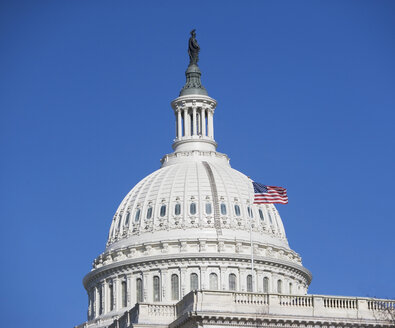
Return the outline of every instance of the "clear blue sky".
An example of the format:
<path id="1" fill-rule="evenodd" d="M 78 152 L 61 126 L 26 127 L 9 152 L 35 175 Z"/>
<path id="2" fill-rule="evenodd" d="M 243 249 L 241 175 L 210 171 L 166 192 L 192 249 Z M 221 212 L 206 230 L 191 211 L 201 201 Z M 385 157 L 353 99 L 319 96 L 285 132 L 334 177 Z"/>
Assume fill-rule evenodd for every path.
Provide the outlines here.
<path id="1" fill-rule="evenodd" d="M 90 269 L 92 261 L 104 248 L 112 216 L 123 197 L 139 180 L 158 168 L 161 155 L 170 152 L 174 131 L 174 118 L 169 102 L 176 97 L 184 82 L 184 72 L 187 66 L 187 40 L 191 29 L 196 28 L 201 51 L 200 62 L 203 83 L 212 97 L 219 101 L 214 121 L 218 150 L 230 156 L 232 166 L 260 182 L 287 187 L 290 199 L 289 205 L 279 207 L 291 247 L 302 255 L 304 265 L 314 274 L 309 293 L 395 298 L 395 226 L 394 205 L 395 123 L 395 1 L 102 1 L 2 1 L 0 5 L 0 147 L 2 260 L 0 308 L 2 325 L 69 328 L 86 320 L 87 298 L 81 280 Z"/>

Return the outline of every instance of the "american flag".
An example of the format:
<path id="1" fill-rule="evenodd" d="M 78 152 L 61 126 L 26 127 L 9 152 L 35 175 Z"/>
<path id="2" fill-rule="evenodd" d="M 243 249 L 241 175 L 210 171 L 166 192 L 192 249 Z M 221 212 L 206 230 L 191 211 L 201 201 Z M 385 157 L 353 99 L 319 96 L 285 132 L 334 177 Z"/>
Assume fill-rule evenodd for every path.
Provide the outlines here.
<path id="1" fill-rule="evenodd" d="M 253 182 L 254 194 L 254 204 L 276 203 L 283 204 L 287 204 L 288 202 L 287 190 L 285 188 L 273 186 L 267 186 L 259 183 Z"/>

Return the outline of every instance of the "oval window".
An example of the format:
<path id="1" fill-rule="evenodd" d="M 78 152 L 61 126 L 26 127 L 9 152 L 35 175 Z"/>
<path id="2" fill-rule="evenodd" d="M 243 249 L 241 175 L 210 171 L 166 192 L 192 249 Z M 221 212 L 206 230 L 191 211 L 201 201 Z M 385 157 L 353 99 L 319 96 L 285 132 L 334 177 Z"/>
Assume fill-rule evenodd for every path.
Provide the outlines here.
<path id="1" fill-rule="evenodd" d="M 251 208 L 249 206 L 248 209 L 248 213 L 250 218 L 253 218 L 253 213 Z"/>
<path id="2" fill-rule="evenodd" d="M 240 216 L 241 212 L 240 214 L 240 209 L 239 205 L 236 204 L 234 207 L 236 216 Z"/>
<path id="3" fill-rule="evenodd" d="M 141 212 L 139 208 L 136 210 L 135 218 L 135 222 L 138 222 L 140 219 L 140 212 Z"/>
<path id="4" fill-rule="evenodd" d="M 166 215 L 166 205 L 162 205 L 160 209 L 160 216 L 163 217 Z"/>
<path id="5" fill-rule="evenodd" d="M 259 209 L 259 215 L 261 220 L 264 221 L 264 217 L 262 209 Z"/>
<path id="6" fill-rule="evenodd" d="M 221 213 L 222 215 L 226 215 L 227 214 L 226 205 L 227 204 L 221 203 Z"/>
<path id="7" fill-rule="evenodd" d="M 194 215 L 195 213 L 196 215 L 196 203 L 191 203 L 190 206 L 190 214 Z"/>
<path id="8" fill-rule="evenodd" d="M 175 206 L 175 215 L 180 215 L 181 213 L 181 206 L 178 202 Z"/>
<path id="9" fill-rule="evenodd" d="M 153 210 L 151 206 L 150 206 L 147 211 L 147 213 L 146 218 L 149 219 L 152 217 L 152 210 Z"/>
<path id="10" fill-rule="evenodd" d="M 212 208 L 211 203 L 206 203 L 205 210 L 206 210 L 206 214 L 209 215 L 212 213 Z"/>

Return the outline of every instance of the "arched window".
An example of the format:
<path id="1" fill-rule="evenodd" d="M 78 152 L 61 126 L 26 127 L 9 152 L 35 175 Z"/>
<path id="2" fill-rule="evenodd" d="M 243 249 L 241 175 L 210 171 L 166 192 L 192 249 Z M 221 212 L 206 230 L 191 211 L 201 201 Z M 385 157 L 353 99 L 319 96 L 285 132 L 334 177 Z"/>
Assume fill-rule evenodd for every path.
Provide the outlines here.
<path id="1" fill-rule="evenodd" d="M 262 209 L 259 209 L 259 215 L 261 220 L 264 221 L 264 217 Z"/>
<path id="2" fill-rule="evenodd" d="M 151 219 L 153 210 L 152 206 L 150 206 L 149 208 L 148 206 L 146 217 L 146 219 Z"/>
<path id="3" fill-rule="evenodd" d="M 139 207 L 136 211 L 135 216 L 135 222 L 138 222 L 140 219 L 140 213 L 141 211 Z"/>
<path id="4" fill-rule="evenodd" d="M 234 207 L 236 216 L 240 216 L 241 212 L 240 214 L 240 206 L 236 204 L 235 205 Z"/>
<path id="5" fill-rule="evenodd" d="M 177 203 L 175 206 L 175 215 L 180 215 L 181 213 L 181 204 Z"/>
<path id="6" fill-rule="evenodd" d="M 163 217 L 166 215 L 166 206 L 167 205 L 163 204 L 160 209 L 160 216 Z"/>
<path id="7" fill-rule="evenodd" d="M 248 212 L 250 218 L 253 218 L 253 213 L 251 207 L 248 206 L 247 208 Z"/>
<path id="8" fill-rule="evenodd" d="M 172 300 L 178 300 L 179 298 L 179 278 L 177 274 L 172 274 L 171 279 L 171 292 Z"/>
<path id="9" fill-rule="evenodd" d="M 264 293 L 268 293 L 269 291 L 269 279 L 268 277 L 264 277 L 263 282 L 263 291 Z"/>
<path id="10" fill-rule="evenodd" d="M 153 301 L 156 302 L 160 301 L 160 278 L 158 276 L 154 276 L 153 279 Z"/>
<path id="11" fill-rule="evenodd" d="M 225 203 L 221 203 L 220 209 L 221 207 L 221 213 L 222 215 L 226 215 L 227 213 L 226 204 Z"/>
<path id="12" fill-rule="evenodd" d="M 289 294 L 292 294 L 293 290 L 293 286 L 291 282 L 289 284 Z"/>
<path id="13" fill-rule="evenodd" d="M 191 203 L 190 206 L 190 213 L 191 215 L 195 215 L 196 213 L 196 203 Z"/>
<path id="14" fill-rule="evenodd" d="M 280 294 L 282 293 L 282 280 L 279 279 L 277 282 L 277 293 Z"/>
<path id="15" fill-rule="evenodd" d="M 130 216 L 130 212 L 127 212 L 126 218 L 125 221 L 125 226 L 128 226 L 129 224 Z"/>
<path id="16" fill-rule="evenodd" d="M 114 291 L 113 284 L 110 284 L 109 286 L 109 290 L 110 306 L 110 310 L 111 312 L 114 308 Z"/>
<path id="17" fill-rule="evenodd" d="M 143 302 L 143 283 L 141 278 L 137 278 L 136 281 L 136 301 L 139 302 Z"/>
<path id="18" fill-rule="evenodd" d="M 190 276 L 190 289 L 193 290 L 197 290 L 199 288 L 198 275 L 196 273 L 192 273 Z"/>
<path id="19" fill-rule="evenodd" d="M 247 278 L 247 292 L 253 292 L 253 282 L 252 275 L 248 275 Z"/>
<path id="20" fill-rule="evenodd" d="M 101 285 L 98 289 L 99 295 L 99 315 L 103 314 L 103 293 Z"/>
<path id="21" fill-rule="evenodd" d="M 229 275 L 229 290 L 234 291 L 236 290 L 236 275 L 232 273 L 230 274 Z"/>
<path id="22" fill-rule="evenodd" d="M 127 305 L 127 285 L 126 281 L 122 281 L 121 286 L 121 291 L 122 303 L 122 307 L 126 307 Z"/>
<path id="23" fill-rule="evenodd" d="M 212 290 L 217 290 L 218 288 L 218 277 L 216 273 L 211 273 L 209 276 L 209 288 Z"/>
<path id="24" fill-rule="evenodd" d="M 212 207 L 211 203 L 206 203 L 205 208 L 206 214 L 209 215 L 212 213 Z"/>

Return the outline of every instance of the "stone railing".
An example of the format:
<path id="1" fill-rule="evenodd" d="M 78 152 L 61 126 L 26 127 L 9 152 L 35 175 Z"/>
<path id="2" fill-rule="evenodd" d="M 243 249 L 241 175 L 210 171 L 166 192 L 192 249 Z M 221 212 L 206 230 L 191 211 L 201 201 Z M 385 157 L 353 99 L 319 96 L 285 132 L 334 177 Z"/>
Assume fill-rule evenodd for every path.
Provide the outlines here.
<path id="1" fill-rule="evenodd" d="M 291 308 L 293 315 L 298 316 L 334 318 L 343 318 L 361 320 L 387 320 L 391 315 L 390 310 L 395 314 L 395 300 L 390 300 L 366 298 L 345 297 L 320 295 L 291 295 L 237 292 L 217 291 L 210 291 L 195 291 L 190 293 L 182 300 L 177 304 L 176 316 L 179 317 L 192 310 L 196 312 L 213 312 L 242 313 L 258 315 L 260 314 L 289 315 Z"/>
<path id="2" fill-rule="evenodd" d="M 312 296 L 302 296 L 282 295 L 278 295 L 278 300 L 280 305 L 282 306 L 286 306 L 307 307 L 313 307 L 314 301 L 313 303 L 314 297 Z"/>
<path id="3" fill-rule="evenodd" d="M 323 297 L 324 307 L 326 308 L 347 309 L 357 309 L 358 301 L 357 297 L 356 299 L 350 298 L 327 297 Z"/>
<path id="4" fill-rule="evenodd" d="M 269 303 L 269 296 L 268 294 L 254 293 L 244 293 L 234 292 L 233 295 L 234 303 L 239 304 L 245 304 L 264 305 L 268 305 Z"/>
<path id="5" fill-rule="evenodd" d="M 168 327 L 170 323 L 188 316 L 192 313 L 199 315 L 213 315 L 230 316 L 238 314 L 251 315 L 255 317 L 271 315 L 280 317 L 289 315 L 320 320 L 324 319 L 330 322 L 332 318 L 336 322 L 342 320 L 346 322 L 352 320 L 379 322 L 394 320 L 395 308 L 395 300 L 319 295 L 292 295 L 222 291 L 198 290 L 189 293 L 180 301 L 176 304 L 150 303 L 144 303 L 136 304 L 131 310 L 127 311 L 113 322 L 108 328 L 129 328 L 136 323 L 149 325 L 153 324 L 158 328 Z M 79 328 L 89 328 L 90 324 L 85 323 Z"/>
<path id="6" fill-rule="evenodd" d="M 391 310 L 395 312 L 395 300 L 385 300 L 375 299 L 371 299 L 369 300 L 368 301 L 368 306 L 369 310 L 387 310 L 391 311 Z"/>

